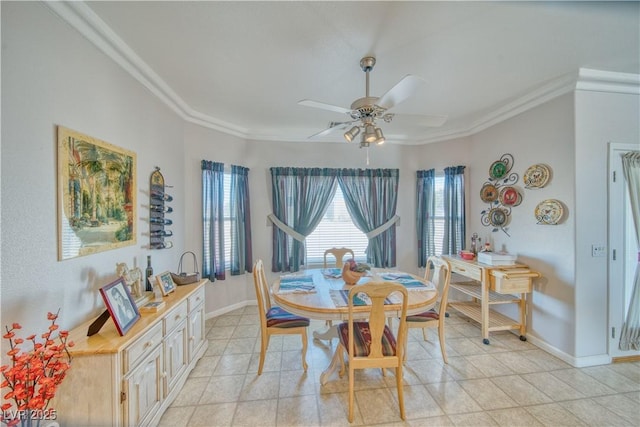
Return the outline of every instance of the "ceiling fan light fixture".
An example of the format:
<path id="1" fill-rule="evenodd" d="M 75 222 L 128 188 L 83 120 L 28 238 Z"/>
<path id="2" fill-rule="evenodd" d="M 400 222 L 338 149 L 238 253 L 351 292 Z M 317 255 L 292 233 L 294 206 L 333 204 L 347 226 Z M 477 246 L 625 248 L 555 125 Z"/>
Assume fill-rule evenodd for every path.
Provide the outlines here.
<path id="1" fill-rule="evenodd" d="M 374 143 L 376 142 L 378 138 L 374 127 L 372 124 L 366 124 L 365 127 L 363 139 L 367 144 Z"/>
<path id="2" fill-rule="evenodd" d="M 386 139 L 385 138 L 381 129 L 376 127 L 375 129 L 376 141 L 375 141 L 377 145 L 380 145 L 384 143 Z"/>
<path id="3" fill-rule="evenodd" d="M 344 134 L 344 137 L 347 142 L 352 142 L 355 137 L 359 134 L 360 130 L 361 129 L 357 126 L 353 126 L 351 129 Z"/>

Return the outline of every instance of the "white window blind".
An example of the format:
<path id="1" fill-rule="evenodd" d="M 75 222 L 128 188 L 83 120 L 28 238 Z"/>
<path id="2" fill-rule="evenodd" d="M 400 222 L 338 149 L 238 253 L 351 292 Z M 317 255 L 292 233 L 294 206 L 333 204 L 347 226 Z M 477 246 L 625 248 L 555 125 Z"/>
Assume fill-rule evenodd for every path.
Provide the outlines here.
<path id="1" fill-rule="evenodd" d="M 346 207 L 343 194 L 339 186 L 332 201 L 319 225 L 306 239 L 305 243 L 307 259 L 305 263 L 309 266 L 323 265 L 324 251 L 332 247 L 342 247 L 351 248 L 354 252 L 356 261 L 361 262 L 366 262 L 366 256 L 365 251 L 368 244 L 368 240 L 365 234 L 356 227 L 351 219 Z"/>
<path id="2" fill-rule="evenodd" d="M 223 204 L 224 214 L 224 248 L 225 266 L 225 270 L 230 270 L 231 246 L 232 237 L 231 235 L 232 223 L 233 219 L 231 215 L 231 209 L 230 190 L 231 174 L 225 172 L 223 182 L 224 200 Z"/>
<path id="3" fill-rule="evenodd" d="M 440 175 L 435 177 L 435 204 L 434 227 L 434 236 L 435 254 L 438 256 L 442 255 L 444 232 L 444 176 Z"/>

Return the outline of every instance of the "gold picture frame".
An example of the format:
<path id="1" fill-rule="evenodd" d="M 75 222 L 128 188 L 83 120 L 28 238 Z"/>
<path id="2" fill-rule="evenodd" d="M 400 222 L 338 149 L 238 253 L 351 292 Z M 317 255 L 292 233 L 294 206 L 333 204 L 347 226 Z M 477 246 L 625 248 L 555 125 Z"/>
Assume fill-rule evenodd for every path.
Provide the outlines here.
<path id="1" fill-rule="evenodd" d="M 58 260 L 64 260 L 135 244 L 137 236 L 136 226 L 137 194 L 136 153 L 64 127 L 57 126 L 58 187 Z"/>

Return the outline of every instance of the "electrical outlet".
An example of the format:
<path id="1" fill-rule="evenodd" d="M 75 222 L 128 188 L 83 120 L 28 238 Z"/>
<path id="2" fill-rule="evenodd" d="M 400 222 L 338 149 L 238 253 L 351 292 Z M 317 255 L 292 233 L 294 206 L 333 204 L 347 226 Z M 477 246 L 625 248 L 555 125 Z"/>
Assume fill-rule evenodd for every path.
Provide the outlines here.
<path id="1" fill-rule="evenodd" d="M 601 244 L 592 244 L 592 257 L 602 257 L 606 256 L 606 253 L 605 246 Z"/>

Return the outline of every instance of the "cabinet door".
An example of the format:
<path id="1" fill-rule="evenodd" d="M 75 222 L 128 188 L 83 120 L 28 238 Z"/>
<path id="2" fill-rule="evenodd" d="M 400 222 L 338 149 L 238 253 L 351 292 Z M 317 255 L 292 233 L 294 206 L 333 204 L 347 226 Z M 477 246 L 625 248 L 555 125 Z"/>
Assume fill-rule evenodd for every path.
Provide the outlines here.
<path id="1" fill-rule="evenodd" d="M 131 426 L 146 425 L 148 419 L 152 417 L 158 410 L 161 404 L 163 397 L 163 387 L 162 383 L 163 371 L 163 361 L 162 348 L 159 344 L 130 374 L 125 377 L 123 388 L 125 394 L 124 397 L 125 418 L 124 426 Z"/>
<path id="2" fill-rule="evenodd" d="M 187 322 L 185 317 L 176 327 L 164 340 L 165 375 L 166 379 L 165 396 L 172 390 L 174 383 L 180 375 L 187 367 L 188 363 L 187 346 Z"/>
<path id="3" fill-rule="evenodd" d="M 189 361 L 191 362 L 194 358 L 197 352 L 204 342 L 204 305 L 200 305 L 193 311 L 189 315 Z"/>

